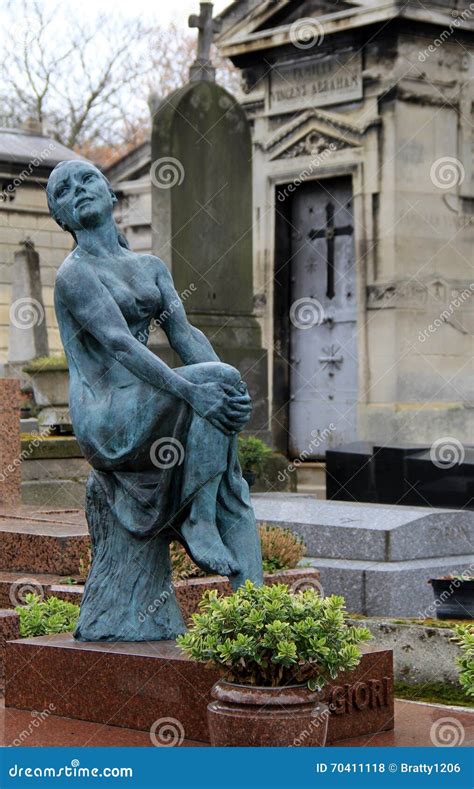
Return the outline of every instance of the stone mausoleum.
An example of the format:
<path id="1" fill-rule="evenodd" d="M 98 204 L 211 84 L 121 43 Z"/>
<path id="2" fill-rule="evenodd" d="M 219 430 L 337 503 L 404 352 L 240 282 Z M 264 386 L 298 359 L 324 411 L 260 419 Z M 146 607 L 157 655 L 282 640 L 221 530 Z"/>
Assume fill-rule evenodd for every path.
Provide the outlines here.
<path id="1" fill-rule="evenodd" d="M 474 442 L 473 380 L 474 152 L 474 11 L 466 0 L 429 0 L 425 2 L 383 3 L 376 0 L 238 0 L 220 15 L 221 32 L 214 38 L 220 51 L 242 71 L 243 92 L 239 97 L 252 127 L 254 304 L 268 354 L 269 400 L 268 422 L 275 446 L 294 457 L 319 458 L 330 448 L 355 440 L 428 443 L 447 435 L 469 444 Z M 150 147 L 146 143 L 114 166 L 109 174 L 119 195 L 118 218 L 134 249 L 151 250 Z"/>
<path id="2" fill-rule="evenodd" d="M 270 417 L 275 443 L 292 455 L 318 456 L 325 448 L 356 440 L 427 442 L 449 434 L 467 443 L 474 442 L 473 378 L 474 204 L 474 6 L 462 1 L 378 2 L 371 0 L 265 0 L 240 0 L 221 14 L 222 30 L 217 40 L 221 55 L 229 57 L 242 72 L 245 94 L 242 103 L 253 126 L 254 287 L 269 358 L 269 376 L 272 386 Z"/>

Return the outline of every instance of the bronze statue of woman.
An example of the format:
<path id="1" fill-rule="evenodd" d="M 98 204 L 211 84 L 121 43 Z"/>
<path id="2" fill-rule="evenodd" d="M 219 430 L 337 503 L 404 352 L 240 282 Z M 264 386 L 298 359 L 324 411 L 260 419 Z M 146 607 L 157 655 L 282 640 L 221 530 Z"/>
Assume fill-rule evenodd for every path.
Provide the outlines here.
<path id="1" fill-rule="evenodd" d="M 80 159 L 57 164 L 48 181 L 47 194 L 51 214 L 61 227 L 72 234 L 77 244 L 58 270 L 55 291 L 55 308 L 70 375 L 70 409 L 75 435 L 92 469 L 87 485 L 86 514 L 92 541 L 92 561 L 75 636 L 78 640 L 170 640 L 186 629 L 172 588 L 169 543 L 178 539 L 201 569 L 227 576 L 235 589 L 247 579 L 263 582 L 259 539 L 247 484 L 243 479 L 237 456 L 237 436 L 251 417 L 251 399 L 237 369 L 221 362 L 206 337 L 189 323 L 166 265 L 155 256 L 131 252 L 120 236 L 113 217 L 114 194 L 106 178 L 94 165 Z M 170 344 L 184 364 L 172 369 L 147 348 L 149 325 L 158 315 Z"/>

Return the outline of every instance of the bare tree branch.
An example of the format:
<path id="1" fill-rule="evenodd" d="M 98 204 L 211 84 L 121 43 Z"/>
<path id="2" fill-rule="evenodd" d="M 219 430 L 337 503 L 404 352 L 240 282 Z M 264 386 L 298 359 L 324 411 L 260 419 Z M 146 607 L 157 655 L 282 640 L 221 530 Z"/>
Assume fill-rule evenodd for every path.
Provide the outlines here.
<path id="1" fill-rule="evenodd" d="M 144 24 L 140 18 L 123 19 L 116 13 L 99 15 L 91 22 L 84 22 L 79 10 L 73 15 L 71 4 L 65 9 L 61 3 L 45 13 L 41 0 L 0 0 L 0 6 L 9 22 L 4 26 L 2 43 L 3 79 L 0 89 L 0 125 L 17 126 L 32 118 L 42 123 L 46 131 L 67 146 L 89 155 L 96 149 L 98 157 L 105 160 L 124 152 L 148 137 L 150 130 L 150 116 L 147 101 L 151 92 L 161 98 L 188 81 L 188 69 L 195 57 L 196 34 L 173 24 L 164 29 L 157 24 Z M 215 54 L 219 82 L 233 91 L 237 86 L 237 72 L 230 64 L 221 62 Z"/>

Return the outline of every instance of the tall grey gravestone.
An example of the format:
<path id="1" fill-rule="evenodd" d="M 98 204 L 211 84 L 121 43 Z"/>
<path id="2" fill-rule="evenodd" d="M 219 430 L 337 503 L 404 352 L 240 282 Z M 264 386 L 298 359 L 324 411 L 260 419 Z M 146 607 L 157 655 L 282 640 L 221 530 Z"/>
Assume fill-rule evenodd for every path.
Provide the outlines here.
<path id="1" fill-rule="evenodd" d="M 261 329 L 253 313 L 251 140 L 249 126 L 243 110 L 233 96 L 214 82 L 214 70 L 209 59 L 210 32 L 215 26 L 209 3 L 201 3 L 201 15 L 190 17 L 190 25 L 199 28 L 198 56 L 190 71 L 190 82 L 163 100 L 154 115 L 152 133 L 152 206 L 153 252 L 170 266 L 177 290 L 181 295 L 190 321 L 208 336 L 222 360 L 237 367 L 247 383 L 253 399 L 254 411 L 248 431 L 265 432 L 268 426 L 267 389 L 267 358 L 261 344 Z"/>
<path id="2" fill-rule="evenodd" d="M 39 256 L 32 242 L 28 239 L 22 243 L 20 250 L 15 252 L 12 270 L 12 281 L 11 300 L 9 314 L 9 331 L 8 364 L 13 365 L 21 365 L 33 359 L 48 355 L 49 351 L 45 312 L 43 303 Z"/>

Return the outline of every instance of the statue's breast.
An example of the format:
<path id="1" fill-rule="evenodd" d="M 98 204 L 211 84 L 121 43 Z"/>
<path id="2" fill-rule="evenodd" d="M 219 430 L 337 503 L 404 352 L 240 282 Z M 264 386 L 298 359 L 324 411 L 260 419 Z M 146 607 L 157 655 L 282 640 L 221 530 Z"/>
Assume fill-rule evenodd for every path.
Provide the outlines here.
<path id="1" fill-rule="evenodd" d="M 150 320 L 159 308 L 161 303 L 161 295 L 155 281 L 147 272 L 134 270 L 133 272 L 118 270 L 109 270 L 100 274 L 101 281 L 119 307 L 129 327 Z"/>

